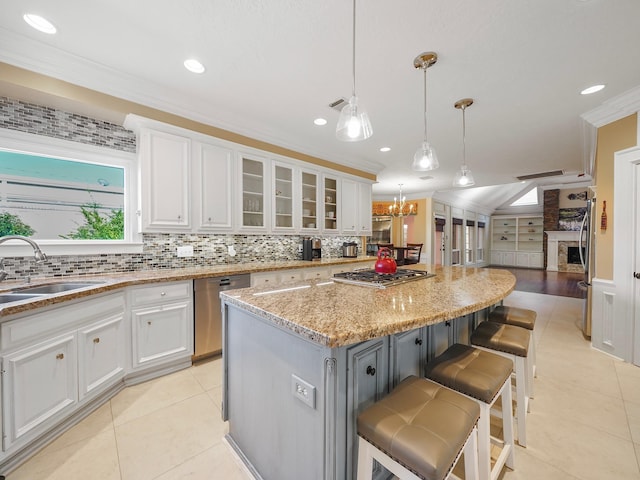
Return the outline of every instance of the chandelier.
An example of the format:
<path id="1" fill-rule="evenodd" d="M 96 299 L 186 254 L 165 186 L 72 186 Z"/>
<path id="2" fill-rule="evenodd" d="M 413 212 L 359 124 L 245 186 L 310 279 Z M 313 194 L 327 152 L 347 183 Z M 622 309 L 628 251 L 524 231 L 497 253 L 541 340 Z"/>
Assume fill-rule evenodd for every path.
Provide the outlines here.
<path id="1" fill-rule="evenodd" d="M 415 205 L 411 203 L 407 204 L 406 201 L 406 196 L 403 196 L 402 191 L 402 185 L 404 184 L 399 184 L 399 198 L 394 196 L 394 201 L 392 205 L 389 205 L 389 215 L 396 217 L 399 217 L 412 215 L 416 215 L 416 210 Z"/>

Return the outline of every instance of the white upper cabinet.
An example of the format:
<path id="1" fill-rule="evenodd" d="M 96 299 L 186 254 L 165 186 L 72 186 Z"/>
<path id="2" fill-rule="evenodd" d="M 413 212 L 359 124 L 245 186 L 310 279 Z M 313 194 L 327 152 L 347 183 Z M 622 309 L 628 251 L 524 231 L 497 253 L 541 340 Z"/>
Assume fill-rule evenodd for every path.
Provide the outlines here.
<path id="1" fill-rule="evenodd" d="M 304 162 L 279 156 L 166 124 L 129 114 L 124 126 L 138 132 L 139 140 L 140 182 L 140 229 L 144 232 L 217 232 L 300 234 L 328 234 L 371 235 L 371 183 L 354 177 L 319 167 L 311 168 Z"/>
<path id="2" fill-rule="evenodd" d="M 357 226 L 359 235 L 372 235 L 372 185 L 364 182 L 358 182 L 358 208 L 359 220 Z"/>
<path id="3" fill-rule="evenodd" d="M 358 210 L 358 183 L 354 180 L 342 178 L 341 181 L 341 196 L 340 200 L 341 212 L 341 229 L 343 233 L 348 234 L 355 235 L 358 230 L 359 219 Z"/>
<path id="4" fill-rule="evenodd" d="M 190 178 L 191 164 L 190 160 L 191 146 L 191 140 L 185 137 L 168 133 L 147 129 L 141 129 L 140 136 L 141 203 L 140 208 L 142 227 L 142 231 L 164 231 L 187 230 L 191 229 L 190 214 Z"/>
<path id="5" fill-rule="evenodd" d="M 339 207 L 340 194 L 339 187 L 339 179 L 335 176 L 323 175 L 323 220 L 322 231 L 325 233 L 339 233 L 339 226 L 338 222 L 340 221 L 339 214 L 341 214 Z"/>
<path id="6" fill-rule="evenodd" d="M 319 196 L 320 192 L 319 179 L 319 174 L 311 170 L 303 169 L 299 169 L 300 181 L 300 193 L 298 196 L 301 202 L 301 206 L 298 212 L 301 217 L 300 225 L 301 231 L 311 233 L 319 231 L 321 221 L 320 200 Z"/>
<path id="7" fill-rule="evenodd" d="M 295 174 L 295 170 L 293 166 L 284 163 L 273 161 L 272 166 L 271 210 L 272 218 L 271 223 L 273 231 L 293 233 L 296 226 L 294 220 L 296 217 L 295 210 L 298 204 L 295 198 L 297 194 L 294 184 Z"/>
<path id="8" fill-rule="evenodd" d="M 344 178 L 341 181 L 341 229 L 342 233 L 350 235 L 370 235 L 372 230 L 371 209 L 371 184 Z"/>
<path id="9" fill-rule="evenodd" d="M 233 227 L 232 203 L 234 182 L 233 153 L 230 149 L 202 142 L 193 142 L 193 170 L 192 185 L 195 226 L 197 230 L 208 231 L 231 231 Z"/>
<path id="10" fill-rule="evenodd" d="M 267 170 L 267 161 L 256 157 L 245 155 L 240 156 L 240 170 L 241 174 L 240 183 L 241 184 L 239 205 L 241 212 L 239 224 L 240 230 L 246 231 L 263 232 L 268 231 L 267 219 L 271 217 L 266 214 L 269 210 L 270 198 L 267 193 L 270 187 L 268 180 Z"/>

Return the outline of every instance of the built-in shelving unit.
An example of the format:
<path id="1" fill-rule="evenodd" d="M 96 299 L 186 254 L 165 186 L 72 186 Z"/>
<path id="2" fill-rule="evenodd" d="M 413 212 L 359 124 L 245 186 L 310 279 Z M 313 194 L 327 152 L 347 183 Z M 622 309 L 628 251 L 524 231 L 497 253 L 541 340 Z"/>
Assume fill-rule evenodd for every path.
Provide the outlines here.
<path id="1" fill-rule="evenodd" d="M 516 266 L 534 268 L 543 268 L 543 216 L 496 216 L 492 219 L 491 248 L 491 264 Z"/>

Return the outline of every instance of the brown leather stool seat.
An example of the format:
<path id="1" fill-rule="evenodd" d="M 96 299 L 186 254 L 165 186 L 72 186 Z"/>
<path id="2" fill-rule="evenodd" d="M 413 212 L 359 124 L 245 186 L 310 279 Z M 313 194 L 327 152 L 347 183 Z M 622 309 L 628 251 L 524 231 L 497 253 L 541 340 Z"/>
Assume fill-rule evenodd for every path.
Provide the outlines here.
<path id="1" fill-rule="evenodd" d="M 518 442 L 521 446 L 526 447 L 526 415 L 529 409 L 529 400 L 533 382 L 533 372 L 528 355 L 532 332 L 527 329 L 515 326 L 488 321 L 480 323 L 469 337 L 471 345 L 509 358 L 512 362 L 516 380 L 516 400 L 517 434 Z"/>
<path id="2" fill-rule="evenodd" d="M 462 344 L 454 344 L 443 353 L 427 364 L 426 369 L 426 377 L 454 390 L 487 403 L 492 403 L 505 381 L 510 378 L 513 368 L 512 362 L 506 358 Z"/>
<path id="3" fill-rule="evenodd" d="M 497 306 L 489 315 L 488 320 L 494 322 L 512 325 L 524 328 L 528 330 L 534 330 L 537 315 L 536 311 L 519 307 L 505 306 Z"/>
<path id="4" fill-rule="evenodd" d="M 404 380 L 386 397 L 364 410 L 357 418 L 358 435 L 399 464 L 420 478 L 428 480 L 442 480 L 449 474 L 469 437 L 473 434 L 480 414 L 480 408 L 476 402 L 427 379 L 411 376 Z M 358 478 L 370 478 L 372 471 L 364 472 L 363 463 L 359 457 Z M 360 451 L 366 446 L 361 442 L 359 447 Z"/>
<path id="5" fill-rule="evenodd" d="M 470 344 L 487 348 L 493 350 L 507 353 L 521 357 L 526 357 L 528 353 L 529 342 L 531 333 L 527 330 L 519 327 L 487 321 L 479 324 L 473 332 L 470 338 Z"/>
<path id="6" fill-rule="evenodd" d="M 482 480 L 489 480 L 498 476 L 505 465 L 513 470 L 515 466 L 513 420 L 511 409 L 502 410 L 503 440 L 491 436 L 490 425 L 491 409 L 500 396 L 504 405 L 511 405 L 511 377 L 514 362 L 499 355 L 463 344 L 454 344 L 426 365 L 426 377 L 447 387 L 477 400 L 481 409 L 480 419 L 478 425 L 478 451 L 479 475 Z M 502 447 L 492 467 L 491 442 Z"/>

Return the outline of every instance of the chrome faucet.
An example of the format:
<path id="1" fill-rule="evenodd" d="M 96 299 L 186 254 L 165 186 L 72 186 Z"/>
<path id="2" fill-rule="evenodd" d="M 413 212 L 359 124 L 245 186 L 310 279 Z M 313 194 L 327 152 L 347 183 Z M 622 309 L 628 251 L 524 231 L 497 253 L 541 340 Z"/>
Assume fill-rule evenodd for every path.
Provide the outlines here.
<path id="1" fill-rule="evenodd" d="M 44 254 L 37 243 L 33 240 L 27 237 L 19 235 L 7 235 L 0 237 L 0 244 L 1 244 L 9 240 L 21 240 L 31 245 L 34 251 L 34 256 L 37 263 L 44 263 L 47 259 L 46 255 Z M 3 281 L 9 274 L 5 271 L 4 258 L 0 258 L 0 281 Z"/>

